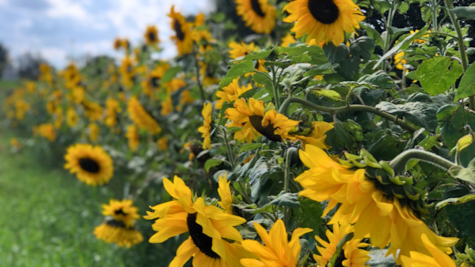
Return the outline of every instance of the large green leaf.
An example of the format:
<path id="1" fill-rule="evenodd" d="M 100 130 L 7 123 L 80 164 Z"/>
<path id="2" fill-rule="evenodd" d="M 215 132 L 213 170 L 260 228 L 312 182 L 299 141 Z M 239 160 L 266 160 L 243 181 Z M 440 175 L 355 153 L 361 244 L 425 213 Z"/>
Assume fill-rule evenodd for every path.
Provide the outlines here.
<path id="1" fill-rule="evenodd" d="M 460 6 L 456 7 L 451 10 L 457 17 L 458 18 L 462 20 L 475 20 L 475 6 Z"/>
<path id="2" fill-rule="evenodd" d="M 219 85 L 222 87 L 226 86 L 231 83 L 234 79 L 239 77 L 247 73 L 255 71 L 254 66 L 254 64 L 252 60 L 245 60 L 234 65 L 229 69 L 226 75 L 221 81 Z"/>
<path id="3" fill-rule="evenodd" d="M 283 206 L 288 207 L 294 209 L 296 209 L 300 207 L 300 203 L 298 200 L 298 193 L 284 193 L 280 195 L 277 198 L 269 203 L 278 206 Z"/>
<path id="4" fill-rule="evenodd" d="M 180 67 L 175 67 L 168 69 L 164 74 L 160 82 L 162 83 L 162 84 L 170 81 L 174 78 L 176 74 L 180 72 L 183 69 Z"/>
<path id="5" fill-rule="evenodd" d="M 295 210 L 295 219 L 300 227 L 305 228 L 309 228 L 313 229 L 313 235 L 318 235 L 320 226 L 322 222 L 322 218 L 321 217 L 323 213 L 323 209 L 321 203 L 312 200 L 307 198 L 299 199 L 300 204 L 300 208 Z"/>
<path id="6" fill-rule="evenodd" d="M 458 87 L 454 101 L 458 101 L 458 100 L 475 94 L 475 64 L 472 64 L 467 70 L 462 77 L 461 81 Z"/>
<path id="7" fill-rule="evenodd" d="M 392 88 L 394 87 L 394 83 L 389 75 L 385 72 L 381 71 L 377 71 L 377 72 L 371 74 L 367 74 L 361 77 L 358 81 L 361 82 L 366 82 L 382 88 L 388 88 L 386 89 Z"/>
<path id="8" fill-rule="evenodd" d="M 277 54 L 287 54 L 287 57 L 291 59 L 292 63 L 310 63 L 315 65 L 319 65 L 324 64 L 328 62 L 328 60 L 323 50 L 318 46 L 299 45 L 292 47 L 280 47 L 276 49 Z M 306 55 L 306 57 L 302 56 Z M 307 60 L 303 59 L 307 58 Z"/>
<path id="9" fill-rule="evenodd" d="M 417 75 L 424 90 L 432 95 L 436 95 L 444 92 L 449 89 L 453 85 L 463 72 L 462 67 L 458 61 L 454 60 L 449 57 L 438 56 L 424 61 L 417 71 Z"/>
<path id="10" fill-rule="evenodd" d="M 475 201 L 471 201 L 469 202 L 457 205 L 448 205 L 444 208 L 446 212 L 451 224 L 458 230 L 461 235 L 467 237 L 469 241 L 473 244 L 475 241 L 475 227 L 473 227 L 473 223 L 475 220 Z M 458 185 L 447 190 L 444 195 L 444 199 L 457 198 L 463 197 L 473 192 L 465 185 Z"/>

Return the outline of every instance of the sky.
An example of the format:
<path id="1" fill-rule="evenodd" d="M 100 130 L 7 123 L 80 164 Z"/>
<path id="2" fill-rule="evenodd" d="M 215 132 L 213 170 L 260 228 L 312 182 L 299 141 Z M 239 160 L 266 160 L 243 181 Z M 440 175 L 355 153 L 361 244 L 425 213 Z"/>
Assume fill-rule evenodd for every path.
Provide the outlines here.
<path id="1" fill-rule="evenodd" d="M 126 37 L 135 45 L 143 41 L 143 35 L 147 25 L 153 25 L 158 26 L 161 45 L 164 50 L 160 56 L 165 59 L 173 57 L 177 53 L 174 45 L 169 38 L 173 33 L 170 27 L 170 19 L 167 15 L 172 5 L 175 4 L 175 10 L 186 16 L 202 12 L 206 14 L 213 10 L 212 0 L 0 0 L 0 42 L 6 46 L 12 59 L 24 53 L 29 52 L 35 54 L 40 53 L 42 57 L 57 68 L 61 68 L 67 65 L 71 58 L 79 58 L 85 55 L 107 55 L 119 58 L 121 53 L 113 50 L 113 42 L 116 37 Z"/>

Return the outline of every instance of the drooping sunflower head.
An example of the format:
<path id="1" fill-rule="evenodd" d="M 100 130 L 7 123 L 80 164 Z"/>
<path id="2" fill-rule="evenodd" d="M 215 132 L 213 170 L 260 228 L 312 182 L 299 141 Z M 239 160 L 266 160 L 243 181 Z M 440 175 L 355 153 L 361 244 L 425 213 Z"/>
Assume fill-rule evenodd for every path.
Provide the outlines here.
<path id="1" fill-rule="evenodd" d="M 313 39 L 318 45 L 322 40 L 326 43 L 332 42 L 336 46 L 345 41 L 345 33 L 350 33 L 359 28 L 359 22 L 364 20 L 365 18 L 360 9 L 352 0 L 296 0 L 287 4 L 283 10 L 290 14 L 284 21 L 290 23 L 296 22 L 291 31 L 295 33 L 297 39 L 307 34 L 306 41 L 308 42 Z"/>
<path id="2" fill-rule="evenodd" d="M 97 239 L 100 239 L 107 243 L 115 243 L 121 247 L 125 247 L 129 248 L 134 245 L 141 243 L 143 241 L 143 237 L 140 232 L 133 228 L 126 227 L 122 222 L 113 220 L 106 220 L 104 223 L 98 226 L 94 229 L 94 233 Z"/>
<path id="3" fill-rule="evenodd" d="M 254 227 L 261 238 L 264 245 L 257 241 L 253 240 L 244 240 L 242 243 L 243 247 L 249 252 L 255 255 L 258 259 L 242 259 L 241 264 L 246 267 L 265 266 L 279 266 L 290 267 L 297 266 L 297 263 L 301 248 L 301 246 L 299 238 L 303 235 L 312 231 L 310 228 L 298 228 L 294 230 L 290 241 L 288 241 L 286 229 L 283 221 L 279 219 L 274 223 L 269 232 L 258 223 L 254 223 Z"/>
<path id="4" fill-rule="evenodd" d="M 198 132 L 202 133 L 202 138 L 204 138 L 203 143 L 203 149 L 207 149 L 211 148 L 211 139 L 212 119 L 212 104 L 210 103 L 205 103 L 203 107 L 202 114 L 204 120 L 203 121 L 203 125 L 198 128 Z"/>
<path id="5" fill-rule="evenodd" d="M 350 225 L 341 225 L 335 224 L 333 227 L 333 233 L 329 230 L 326 231 L 326 235 L 329 241 L 329 242 L 322 240 L 319 236 L 315 236 L 315 238 L 321 246 L 321 247 L 317 245 L 317 249 L 321 255 L 314 255 L 314 258 L 320 266 L 326 266 L 332 257 L 333 257 L 339 242 L 348 234 L 354 231 L 353 227 Z M 369 244 L 361 243 L 361 239 L 352 239 L 343 246 L 343 249 L 337 259 L 335 266 L 341 266 L 364 267 L 368 265 L 364 264 L 370 259 L 369 255 L 369 251 L 358 249 L 369 246 Z"/>
<path id="6" fill-rule="evenodd" d="M 97 103 L 84 100 L 85 101 L 81 102 L 82 105 L 84 109 L 84 114 L 88 117 L 90 121 L 94 121 L 99 120 L 101 119 L 103 114 L 102 111 L 103 111 L 101 106 L 98 104 Z"/>
<path id="7" fill-rule="evenodd" d="M 63 166 L 72 173 L 76 173 L 78 179 L 83 182 L 92 186 L 105 184 L 112 178 L 114 169 L 113 167 L 112 158 L 99 146 L 94 146 L 87 144 L 76 144 L 68 148 L 65 156 L 66 164 Z"/>
<path id="8" fill-rule="evenodd" d="M 313 121 L 312 115 L 302 110 L 298 110 L 290 116 L 291 119 L 300 121 L 299 125 L 295 129 L 289 136 L 289 139 L 296 140 L 301 140 L 305 144 L 310 144 L 318 147 L 322 149 L 328 149 L 331 147 L 326 144 L 325 140 L 327 136 L 326 133 L 334 128 L 334 123 L 330 123 L 323 121 Z"/>
<path id="9" fill-rule="evenodd" d="M 178 12 L 174 12 L 174 5 L 172 5 L 170 13 L 168 15 L 172 20 L 171 24 L 171 28 L 175 31 L 176 35 L 170 38 L 175 41 L 178 51 L 179 55 L 182 55 L 191 53 L 193 46 L 193 42 L 191 28 L 191 24 L 186 21 L 183 15 Z"/>
<path id="10" fill-rule="evenodd" d="M 277 15 L 276 8 L 266 0 L 235 0 L 237 5 L 236 10 L 237 14 L 241 16 L 246 23 L 246 26 L 251 28 L 254 32 L 259 33 L 270 34 L 274 28 Z"/>
<path id="11" fill-rule="evenodd" d="M 225 113 L 227 118 L 234 123 L 232 123 L 227 126 L 234 127 L 239 126 L 243 127 L 243 131 L 247 131 L 251 127 L 256 133 L 263 135 L 268 139 L 275 142 L 279 142 L 288 138 L 288 133 L 300 123 L 298 121 L 290 120 L 286 116 L 279 113 L 270 106 L 269 105 L 266 111 L 263 101 L 258 101 L 252 98 L 249 99 L 249 103 L 244 99 L 241 98 L 236 100 L 234 104 L 234 108 L 228 108 Z M 240 137 L 241 132 L 236 132 L 235 139 Z M 241 138 L 236 140 L 242 140 Z"/>
<path id="12" fill-rule="evenodd" d="M 135 220 L 139 219 L 138 211 L 137 207 L 133 206 L 133 201 L 129 199 L 125 199 L 121 201 L 113 199 L 112 198 L 108 204 L 103 204 L 102 207 L 103 209 L 102 214 L 105 216 L 111 216 L 114 220 L 119 221 L 124 223 L 126 227 L 133 227 Z"/>
<path id="13" fill-rule="evenodd" d="M 147 44 L 155 44 L 159 42 L 158 33 L 158 32 L 157 28 L 153 25 L 152 26 L 148 26 L 145 33 L 144 32 L 144 37 L 146 41 Z"/>
<path id="14" fill-rule="evenodd" d="M 115 50 L 119 50 L 122 46 L 122 40 L 120 38 L 116 38 L 113 44 L 113 46 Z"/>
<path id="15" fill-rule="evenodd" d="M 192 193 L 181 178 L 175 176 L 173 183 L 166 178 L 162 179 L 166 190 L 173 198 L 174 200 L 151 207 L 154 211 L 143 217 L 149 220 L 157 219 L 152 226 L 157 233 L 150 238 L 149 242 L 154 243 L 161 243 L 172 237 L 188 232 L 190 237 L 178 248 L 177 253 L 170 266 L 183 266 L 193 256 L 193 266 L 229 266 L 238 266 L 239 260 L 247 254 L 238 243 L 230 243 L 223 239 L 238 241 L 242 241 L 241 234 L 233 227 L 245 223 L 245 219 L 232 215 L 226 213 L 216 206 L 207 205 L 203 197 L 199 197 L 194 202 L 192 199 Z"/>
<path id="16" fill-rule="evenodd" d="M 153 134 L 157 134 L 161 132 L 161 128 L 158 124 L 156 120 L 148 113 L 140 103 L 136 96 L 130 98 L 127 105 L 127 109 L 130 118 L 135 124 L 141 128 L 146 129 L 149 133 Z"/>

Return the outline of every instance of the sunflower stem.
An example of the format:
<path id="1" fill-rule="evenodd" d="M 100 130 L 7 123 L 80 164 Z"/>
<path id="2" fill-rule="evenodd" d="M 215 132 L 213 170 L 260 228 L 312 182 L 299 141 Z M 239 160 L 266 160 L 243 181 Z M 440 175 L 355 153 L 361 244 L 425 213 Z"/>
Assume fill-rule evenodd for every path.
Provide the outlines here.
<path id="1" fill-rule="evenodd" d="M 417 159 L 424 162 L 432 164 L 442 169 L 447 170 L 456 165 L 456 164 L 440 156 L 430 152 L 423 150 L 415 149 L 411 149 L 403 152 L 390 161 L 390 165 L 393 169 L 397 175 L 401 175 L 405 174 L 406 170 L 406 166 L 410 159 Z"/>
<path id="2" fill-rule="evenodd" d="M 223 132 L 223 136 L 227 149 L 228 154 L 229 162 L 231 166 L 231 167 L 233 171 L 235 167 L 235 161 L 233 152 L 231 147 L 229 143 L 229 141 L 227 137 L 227 132 L 225 128 L 226 127 L 221 127 L 221 129 Z"/>
<path id="3" fill-rule="evenodd" d="M 289 192 L 290 174 L 290 167 L 291 157 L 292 153 L 296 153 L 297 149 L 292 147 L 287 149 L 286 153 L 284 175 L 284 193 L 288 193 Z M 287 228 L 288 227 L 289 207 L 285 207 L 284 214 L 284 224 Z"/>
<path id="4" fill-rule="evenodd" d="M 336 251 L 330 260 L 330 261 L 327 266 L 330 267 L 335 267 L 336 261 L 339 257 L 343 249 L 344 245 L 354 237 L 354 233 L 353 232 L 345 235 L 339 242 L 336 248 Z"/>
<path id="5" fill-rule="evenodd" d="M 279 109 L 281 105 L 280 101 L 280 97 L 278 87 L 277 75 L 275 66 L 273 66 L 272 69 L 272 79 L 273 89 L 275 101 L 276 108 Z"/>
<path id="6" fill-rule="evenodd" d="M 193 47 L 193 54 L 195 65 L 196 73 L 196 77 L 197 81 L 200 91 L 202 101 L 203 105 L 206 101 L 205 93 L 201 81 L 199 65 L 196 50 L 194 44 Z"/>
<path id="7" fill-rule="evenodd" d="M 451 10 L 455 7 L 453 5 L 453 1 L 449 0 L 444 0 L 445 2 L 446 8 L 450 18 L 456 31 L 460 55 L 462 61 L 462 65 L 464 73 L 465 73 L 468 68 L 468 64 L 467 59 L 464 42 L 463 40 L 463 36 L 460 25 L 455 14 Z M 471 95 L 470 97 L 469 95 L 469 103 L 470 109 L 475 110 L 475 95 Z"/>
<path id="8" fill-rule="evenodd" d="M 378 110 L 374 107 L 363 105 L 352 105 L 340 107 L 327 107 L 318 105 L 310 102 L 306 100 L 294 97 L 286 99 L 282 104 L 279 110 L 280 114 L 287 115 L 288 109 L 291 103 L 297 103 L 301 104 L 318 111 L 325 112 L 335 115 L 344 113 L 360 111 L 365 112 L 369 112 L 391 121 L 399 125 L 410 132 L 415 132 L 417 128 L 415 128 L 403 120 L 399 119 L 392 115 L 382 111 Z"/>
<path id="9" fill-rule="evenodd" d="M 392 24 L 393 18 L 395 13 L 396 5 L 397 0 L 392 0 L 391 3 L 391 7 L 388 13 L 388 16 L 386 22 L 386 36 L 383 49 L 384 50 L 383 55 L 386 54 L 389 49 L 391 40 L 390 28 Z M 382 70 L 385 71 L 386 71 L 386 61 L 383 61 L 382 65 Z M 383 16 L 384 16 L 384 14 L 380 14 Z"/>
<path id="10" fill-rule="evenodd" d="M 438 30 L 438 22 L 437 18 L 438 16 L 437 12 L 438 6 L 437 0 L 432 0 L 432 8 L 433 14 L 432 16 L 433 30 L 436 31 Z"/>

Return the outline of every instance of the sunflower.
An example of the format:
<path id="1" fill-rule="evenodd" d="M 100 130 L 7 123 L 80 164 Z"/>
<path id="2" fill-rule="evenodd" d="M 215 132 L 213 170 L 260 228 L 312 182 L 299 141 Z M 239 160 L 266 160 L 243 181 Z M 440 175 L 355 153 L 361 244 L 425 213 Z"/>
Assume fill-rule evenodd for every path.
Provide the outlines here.
<path id="1" fill-rule="evenodd" d="M 227 126 L 234 127 L 243 127 L 242 131 L 235 132 L 235 140 L 245 140 L 249 142 L 255 139 L 251 134 L 263 135 L 268 139 L 275 142 L 283 141 L 289 137 L 288 133 L 299 124 L 299 121 L 290 120 L 286 116 L 279 113 L 272 108 L 266 111 L 264 105 L 263 101 L 258 101 L 250 97 L 248 104 L 244 98 L 241 98 L 234 101 L 234 108 L 229 108 L 225 111 L 226 117 L 233 122 Z"/>
<path id="2" fill-rule="evenodd" d="M 236 10 L 237 14 L 241 16 L 246 23 L 246 26 L 251 28 L 254 32 L 259 33 L 270 34 L 274 28 L 277 15 L 276 8 L 266 0 L 234 0 L 237 5 Z"/>
<path id="3" fill-rule="evenodd" d="M 69 127 L 75 127 L 78 121 L 78 117 L 74 109 L 75 108 L 69 107 L 66 113 L 66 122 Z"/>
<path id="4" fill-rule="evenodd" d="M 289 3 L 284 7 L 283 11 L 287 11 L 290 15 L 284 19 L 284 22 L 292 23 L 296 21 L 294 27 L 290 30 L 295 33 L 297 39 L 307 34 L 306 43 L 313 39 L 317 44 L 323 41 L 326 43 L 332 42 L 336 46 L 345 41 L 345 32 L 350 33 L 359 28 L 359 22 L 364 20 L 365 18 L 360 9 L 352 0 L 296 0 Z"/>
<path id="5" fill-rule="evenodd" d="M 92 123 L 88 125 L 89 135 L 89 139 L 93 142 L 97 141 L 97 140 L 99 133 L 99 127 L 96 123 Z"/>
<path id="6" fill-rule="evenodd" d="M 174 5 L 172 5 L 170 13 L 168 16 L 172 19 L 171 28 L 175 31 L 176 35 L 171 37 L 172 40 L 175 41 L 178 51 L 179 55 L 188 54 L 192 52 L 193 44 L 192 34 L 191 29 L 191 24 L 186 22 L 184 16 L 179 13 L 174 11 Z"/>
<path id="7" fill-rule="evenodd" d="M 329 200 L 329 204 L 325 210 L 323 216 L 340 204 L 329 224 L 354 224 L 355 230 L 355 238 L 359 239 L 369 237 L 373 246 L 384 248 L 391 242 L 387 255 L 393 254 L 399 264 L 401 255 L 409 256 L 411 250 L 429 255 L 421 239 L 421 235 L 425 233 L 438 249 L 451 254 L 451 248 L 458 240 L 457 238 L 441 237 L 436 235 L 417 215 L 411 207 L 413 203 L 403 198 L 404 192 L 415 191 L 410 185 L 412 181 L 406 178 L 408 184 L 404 189 L 395 188 L 383 191 L 376 188 L 384 189 L 388 183 L 383 180 L 384 184 L 377 183 L 366 174 L 365 169 L 353 168 L 348 165 L 342 165 L 334 161 L 320 148 L 310 145 L 306 145 L 304 150 L 299 151 L 300 159 L 309 169 L 294 179 L 303 186 L 304 190 L 298 194 L 316 201 L 322 201 Z M 396 190 L 398 195 L 389 195 L 392 191 Z M 418 208 L 423 204 L 417 202 Z M 368 161 L 370 155 L 366 155 Z M 382 177 L 380 173 L 376 176 Z"/>
<path id="8" fill-rule="evenodd" d="M 88 117 L 90 121 L 96 121 L 101 119 L 102 117 L 102 108 L 99 104 L 92 102 L 86 101 L 84 101 L 81 103 L 84 108 L 84 112 L 87 117 Z"/>
<path id="9" fill-rule="evenodd" d="M 122 62 L 121 66 L 119 70 L 121 74 L 121 77 L 122 83 L 126 88 L 130 88 L 133 84 L 133 78 L 135 74 L 136 70 L 134 67 L 133 62 L 129 57 L 128 54 L 122 61 Z"/>
<path id="10" fill-rule="evenodd" d="M 395 55 L 394 58 L 394 64 L 396 64 L 396 68 L 400 70 L 404 70 L 404 64 L 406 64 L 407 63 L 405 59 L 404 58 L 405 54 L 404 51 L 401 51 Z"/>
<path id="11" fill-rule="evenodd" d="M 163 76 L 164 74 L 170 67 L 168 63 L 164 63 L 159 65 L 147 75 L 146 80 L 142 81 L 143 93 L 151 97 L 154 97 L 155 90 L 156 90 L 161 87 L 160 86 L 160 80 Z"/>
<path id="12" fill-rule="evenodd" d="M 249 255 L 240 244 L 242 238 L 240 234 L 234 227 L 247 221 L 240 217 L 228 214 L 216 206 L 206 205 L 202 196 L 193 201 L 192 198 L 192 191 L 187 187 L 182 179 L 175 175 L 173 183 L 165 177 L 162 182 L 166 190 L 173 198 L 173 200 L 153 207 L 154 212 L 148 212 L 144 218 L 150 220 L 157 219 L 152 227 L 157 233 L 152 236 L 148 241 L 152 243 L 161 243 L 171 238 L 184 233 L 189 233 L 189 238 L 181 244 L 177 251 L 176 256 L 170 264 L 170 266 L 182 267 L 192 256 L 193 258 L 192 264 L 196 267 L 207 266 L 219 267 L 218 266 L 228 267 L 226 266 L 235 267 L 240 266 L 239 260 Z M 226 240 L 236 241 L 234 243 L 230 243 Z"/>
<path id="13" fill-rule="evenodd" d="M 233 214 L 233 209 L 232 205 L 233 201 L 231 192 L 230 187 L 230 181 L 227 180 L 226 175 L 222 176 L 223 175 L 219 175 L 218 189 L 218 193 L 220 197 L 221 201 L 218 202 L 218 205 L 224 209 L 227 214 Z"/>
<path id="14" fill-rule="evenodd" d="M 321 256 L 315 255 L 314 256 L 315 261 L 321 266 L 326 266 L 335 253 L 338 244 L 346 235 L 355 231 L 351 225 L 341 225 L 335 224 L 333 228 L 333 233 L 329 230 L 326 231 L 326 235 L 329 241 L 329 242 L 322 240 L 319 236 L 315 236 L 315 238 L 323 247 L 316 246 Z M 335 266 L 360 267 L 366 267 L 365 263 L 370 259 L 369 252 L 358 248 L 363 248 L 369 246 L 369 244 L 361 243 L 361 239 L 354 239 L 354 238 L 347 242 L 343 247 L 342 253 L 337 259 Z"/>
<path id="15" fill-rule="evenodd" d="M 102 240 L 107 243 L 115 243 L 121 247 L 125 247 L 129 248 L 133 245 L 141 243 L 143 241 L 143 237 L 140 232 L 133 228 L 128 228 L 124 227 L 122 223 L 113 220 L 109 220 L 104 223 L 98 226 L 94 229 L 94 233 L 97 238 Z"/>
<path id="16" fill-rule="evenodd" d="M 116 38 L 114 41 L 113 46 L 115 50 L 119 50 L 122 46 L 122 40 L 120 38 Z"/>
<path id="17" fill-rule="evenodd" d="M 78 104 L 84 101 L 84 97 L 85 93 L 84 87 L 80 86 L 79 86 L 72 88 L 72 92 L 71 96 L 74 103 Z"/>
<path id="18" fill-rule="evenodd" d="M 281 44 L 282 47 L 288 47 L 290 44 L 295 43 L 297 42 L 295 38 L 289 33 L 287 33 L 286 36 L 284 36 L 281 40 L 282 43 Z"/>
<path id="19" fill-rule="evenodd" d="M 130 149 L 130 150 L 135 151 L 140 144 L 140 136 L 137 127 L 134 125 L 130 125 L 127 127 L 127 131 L 125 135 L 128 140 L 128 145 Z"/>
<path id="20" fill-rule="evenodd" d="M 427 267 L 456 267 L 456 265 L 452 259 L 447 255 L 443 252 L 438 249 L 429 239 L 426 234 L 422 234 L 421 239 L 426 249 L 428 250 L 432 257 L 428 256 L 424 254 L 413 251 L 410 252 L 410 257 L 402 255 L 402 262 L 404 267 L 418 267 L 422 266 Z"/>
<path id="21" fill-rule="evenodd" d="M 216 109 L 221 109 L 223 104 L 226 103 L 230 103 L 237 99 L 244 93 L 252 89 L 252 85 L 248 83 L 248 86 L 243 86 L 239 87 L 239 78 L 236 78 L 228 85 L 222 88 L 222 91 L 220 90 L 216 92 L 216 96 L 219 98 L 216 103 L 215 106 Z"/>
<path id="22" fill-rule="evenodd" d="M 162 101 L 162 105 L 161 114 L 163 116 L 165 116 L 169 114 L 173 111 L 174 105 L 173 107 L 173 102 L 170 94 L 168 92 L 168 96 L 167 94 L 165 101 Z"/>
<path id="23" fill-rule="evenodd" d="M 68 148 L 65 157 L 66 163 L 64 166 L 65 169 L 69 169 L 71 173 L 76 173 L 79 180 L 93 186 L 105 184 L 112 178 L 114 169 L 112 159 L 100 146 L 94 146 L 87 144 L 76 144 Z"/>
<path id="24" fill-rule="evenodd" d="M 202 138 L 204 138 L 202 149 L 207 149 L 211 148 L 211 138 L 210 133 L 211 135 L 212 119 L 212 107 L 211 103 L 205 103 L 202 110 L 202 115 L 204 120 L 203 122 L 203 126 L 200 126 L 198 129 L 199 132 L 202 133 Z"/>
<path id="25" fill-rule="evenodd" d="M 111 216 L 114 220 L 123 222 L 127 227 L 133 227 L 135 220 L 140 218 L 138 211 L 137 207 L 133 206 L 133 200 L 127 199 L 122 200 L 122 201 L 111 199 L 109 204 L 103 204 L 102 207 L 103 209 L 102 214 L 105 216 Z"/>
<path id="26" fill-rule="evenodd" d="M 54 129 L 54 126 L 50 123 L 46 124 L 42 124 L 36 127 L 36 129 L 34 129 L 34 132 L 47 139 L 51 142 L 54 142 L 56 138 L 56 133 Z"/>
<path id="27" fill-rule="evenodd" d="M 135 96 L 128 100 L 127 110 L 129 114 L 130 118 L 135 124 L 141 128 L 146 129 L 149 133 L 153 134 L 157 134 L 161 132 L 161 128 L 156 121 L 143 107 Z"/>
<path id="28" fill-rule="evenodd" d="M 163 151 L 167 150 L 168 148 L 168 139 L 166 137 L 162 137 L 157 140 L 157 148 Z"/>
<path id="29" fill-rule="evenodd" d="M 260 50 L 259 49 L 253 42 L 248 45 L 244 43 L 239 44 L 233 41 L 229 43 L 229 47 L 231 48 L 229 52 L 231 58 L 233 59 L 237 59 L 246 55 L 254 51 Z M 265 61 L 266 60 L 260 59 L 258 59 L 255 68 L 258 71 L 267 72 L 267 70 L 264 65 Z"/>
<path id="30" fill-rule="evenodd" d="M 116 125 L 117 121 L 117 113 L 122 111 L 122 110 L 119 103 L 116 99 L 112 98 L 108 98 L 106 101 L 106 113 L 105 124 L 111 128 L 112 128 Z"/>
<path id="31" fill-rule="evenodd" d="M 20 142 L 19 142 L 17 138 L 14 137 L 10 139 L 10 145 L 15 148 L 18 149 L 20 149 L 22 146 Z"/>
<path id="32" fill-rule="evenodd" d="M 311 131 L 307 134 L 300 134 L 296 133 L 289 135 L 288 139 L 295 140 L 300 140 L 305 144 L 310 144 L 318 147 L 322 149 L 329 149 L 330 147 L 325 142 L 326 137 L 327 137 L 326 133 L 330 130 L 334 128 L 334 123 L 329 123 L 322 121 L 315 121 L 317 122 L 313 122 Z"/>
<path id="33" fill-rule="evenodd" d="M 257 266 L 262 267 L 272 267 L 276 266 L 287 267 L 293 267 L 298 266 L 297 263 L 301 248 L 301 246 L 299 238 L 304 234 L 314 231 L 309 228 L 298 228 L 293 231 L 290 242 L 288 241 L 286 229 L 283 221 L 280 219 L 274 223 L 269 232 L 259 224 L 255 222 L 254 226 L 264 245 L 257 241 L 253 240 L 246 240 L 242 241 L 242 244 L 245 249 L 259 258 L 257 259 L 242 259 L 240 263 L 246 267 L 253 267 Z"/>
<path id="34" fill-rule="evenodd" d="M 144 37 L 146 41 L 146 43 L 151 45 L 154 44 L 158 43 L 159 41 L 158 35 L 158 31 L 156 27 L 152 25 L 153 26 L 148 26 L 145 33 L 144 32 Z"/>
<path id="35" fill-rule="evenodd" d="M 30 93 L 34 93 L 36 90 L 36 86 L 35 82 L 32 82 L 30 81 L 26 83 L 26 87 L 28 92 Z"/>
<path id="36" fill-rule="evenodd" d="M 192 103 L 196 100 L 191 96 L 190 91 L 191 90 L 184 90 L 183 92 L 182 90 L 180 101 L 180 106 L 178 107 L 177 108 L 178 111 L 181 111 L 183 106 L 186 106 L 184 105 Z"/>

